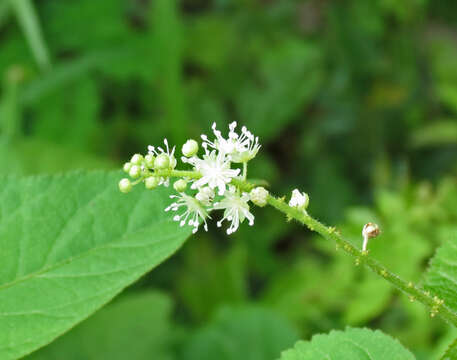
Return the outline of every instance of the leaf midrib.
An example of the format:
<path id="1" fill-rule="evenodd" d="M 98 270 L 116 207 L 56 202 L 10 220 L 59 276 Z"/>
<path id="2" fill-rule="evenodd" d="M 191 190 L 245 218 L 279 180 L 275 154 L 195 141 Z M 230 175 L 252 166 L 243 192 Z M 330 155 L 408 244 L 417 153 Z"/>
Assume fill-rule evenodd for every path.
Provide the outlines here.
<path id="1" fill-rule="evenodd" d="M 96 247 L 91 248 L 77 255 L 61 261 L 54 264 L 48 267 L 43 268 L 37 271 L 30 273 L 25 276 L 21 277 L 9 282 L 0 285 L 0 291 L 22 282 L 26 281 L 34 277 L 59 268 L 72 263 L 74 261 L 85 257 L 89 255 L 93 252 L 106 248 L 112 247 L 115 243 L 125 239 L 126 237 L 143 232 L 147 231 L 148 229 L 156 227 L 156 225 L 163 223 L 167 223 L 170 221 L 168 219 L 164 219 L 157 222 L 150 226 L 145 227 L 138 231 L 131 233 L 125 234 L 113 241 Z M 169 240 L 171 238 L 176 237 L 176 233 L 171 233 L 171 235 L 163 235 L 159 241 L 159 243 L 165 240 Z M 146 246 L 150 245 L 154 243 L 154 241 L 145 245 Z M 140 247 L 141 245 L 136 246 Z"/>

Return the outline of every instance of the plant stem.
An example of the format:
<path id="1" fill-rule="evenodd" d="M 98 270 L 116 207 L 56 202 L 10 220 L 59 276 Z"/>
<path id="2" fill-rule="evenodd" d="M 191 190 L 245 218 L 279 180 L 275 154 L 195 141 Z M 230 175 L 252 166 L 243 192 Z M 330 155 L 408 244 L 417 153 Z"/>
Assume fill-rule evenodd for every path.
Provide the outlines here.
<path id="1" fill-rule="evenodd" d="M 198 179 L 202 177 L 202 175 L 198 172 L 194 171 L 178 170 L 155 170 L 154 172 L 149 175 L 163 177 L 180 177 L 192 179 Z"/>
<path id="2" fill-rule="evenodd" d="M 417 300 L 429 308 L 433 317 L 437 313 L 445 320 L 457 327 L 457 315 L 438 298 L 427 291 L 415 285 L 411 282 L 407 282 L 395 274 L 390 271 L 383 265 L 373 258 L 368 255 L 368 251 L 362 251 L 357 248 L 350 242 L 342 237 L 334 227 L 328 227 L 312 217 L 306 212 L 297 208 L 290 206 L 282 199 L 269 195 L 267 200 L 268 204 L 284 214 L 290 219 L 294 219 L 306 226 L 311 230 L 316 232 L 325 238 L 336 242 L 337 246 L 347 253 L 355 258 L 357 262 L 366 266 L 371 270 L 389 282 L 399 290 L 410 296 L 411 301 Z M 166 170 L 153 173 L 158 176 L 185 177 L 193 179 L 199 179 L 201 174 L 194 171 Z M 235 178 L 230 182 L 243 191 L 250 192 L 256 185 L 239 178 Z"/>
<path id="3" fill-rule="evenodd" d="M 335 241 L 337 245 L 347 253 L 356 258 L 356 261 L 366 266 L 375 273 L 379 275 L 388 281 L 398 289 L 410 296 L 410 299 L 418 301 L 430 308 L 432 314 L 437 313 L 445 320 L 457 327 L 457 315 L 449 308 L 440 302 L 440 298 L 434 297 L 427 291 L 418 287 L 411 282 L 407 282 L 395 274 L 390 271 L 380 263 L 368 255 L 368 252 L 364 252 L 358 249 L 339 234 L 335 228 L 331 227 L 327 227 L 301 210 L 289 206 L 281 199 L 269 195 L 267 202 L 272 206 L 285 214 L 289 217 L 297 220 L 306 226 L 311 230 L 316 232 L 327 239 Z"/>

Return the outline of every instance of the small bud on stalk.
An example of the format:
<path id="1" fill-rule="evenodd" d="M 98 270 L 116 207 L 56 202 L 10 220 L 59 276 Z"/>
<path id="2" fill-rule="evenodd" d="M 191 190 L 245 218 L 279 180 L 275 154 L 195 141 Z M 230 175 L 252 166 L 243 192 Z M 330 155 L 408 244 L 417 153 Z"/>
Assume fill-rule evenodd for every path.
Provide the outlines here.
<path id="1" fill-rule="evenodd" d="M 197 154 L 198 150 L 199 147 L 197 142 L 195 140 L 191 139 L 189 139 L 182 147 L 182 154 L 186 157 L 191 157 Z"/>
<path id="2" fill-rule="evenodd" d="M 129 179 L 125 178 L 123 178 L 119 183 L 119 190 L 124 193 L 127 193 L 131 191 L 133 186 Z"/>
<path id="3" fill-rule="evenodd" d="M 362 231 L 363 241 L 362 251 L 365 253 L 367 252 L 367 248 L 368 242 L 369 239 L 377 237 L 380 233 L 380 230 L 378 225 L 374 223 L 368 222 L 370 223 L 365 224 Z"/>

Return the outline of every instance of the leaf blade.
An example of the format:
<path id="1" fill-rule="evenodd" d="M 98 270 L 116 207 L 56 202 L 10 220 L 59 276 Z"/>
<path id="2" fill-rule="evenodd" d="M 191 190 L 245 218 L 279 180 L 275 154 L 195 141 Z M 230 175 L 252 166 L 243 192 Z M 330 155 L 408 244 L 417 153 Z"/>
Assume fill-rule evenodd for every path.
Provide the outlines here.
<path id="1" fill-rule="evenodd" d="M 50 57 L 41 29 L 38 17 L 33 4 L 30 0 L 17 0 L 9 2 L 16 15 L 18 21 L 23 31 L 30 48 L 36 61 L 42 70 L 46 70 L 50 68 L 51 64 Z"/>
<path id="2" fill-rule="evenodd" d="M 294 348 L 283 352 L 280 360 L 322 360 L 326 359 L 353 360 L 382 360 L 386 359 L 395 360 L 414 360 L 414 356 L 397 341 L 378 330 L 374 331 L 367 329 L 349 328 L 344 331 L 333 331 L 328 334 L 314 335 L 311 341 L 299 341 Z"/>
<path id="3" fill-rule="evenodd" d="M 435 255 L 432 259 L 425 278 L 425 288 L 430 291 L 433 295 L 437 295 L 452 311 L 457 312 L 457 237 L 453 236 L 447 241 L 437 250 Z"/>
<path id="4" fill-rule="evenodd" d="M 10 177 L 3 181 L 6 185 L 0 195 L 0 255 L 4 265 L 0 272 L 0 359 L 14 359 L 24 355 L 47 343 L 85 318 L 111 299 L 125 287 L 175 252 L 189 234 L 188 230 L 178 229 L 163 211 L 166 201 L 167 189 L 147 193 L 143 190 L 136 191 L 127 196 L 118 194 L 116 182 L 120 177 L 119 172 L 105 173 L 95 172 L 91 173 L 74 173 L 69 175 L 32 177 L 20 179 Z"/>

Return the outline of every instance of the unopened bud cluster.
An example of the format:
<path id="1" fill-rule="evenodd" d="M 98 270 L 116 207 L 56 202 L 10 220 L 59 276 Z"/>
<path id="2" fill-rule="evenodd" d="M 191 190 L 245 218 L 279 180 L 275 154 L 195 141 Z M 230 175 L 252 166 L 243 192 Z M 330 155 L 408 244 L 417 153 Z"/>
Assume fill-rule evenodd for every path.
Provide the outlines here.
<path id="1" fill-rule="evenodd" d="M 119 190 L 126 193 L 132 190 L 133 186 L 140 182 L 144 182 L 146 189 L 153 189 L 162 184 L 168 187 L 169 183 L 169 179 L 166 177 L 158 177 L 155 172 L 161 170 L 173 170 L 176 166 L 177 162 L 174 156 L 175 148 L 170 150 L 167 139 L 164 140 L 165 149 L 160 147 L 156 148 L 152 146 L 148 146 L 148 153 L 145 155 L 137 154 L 133 155 L 130 161 L 124 164 L 123 170 L 131 177 L 122 179 L 119 183 Z"/>

